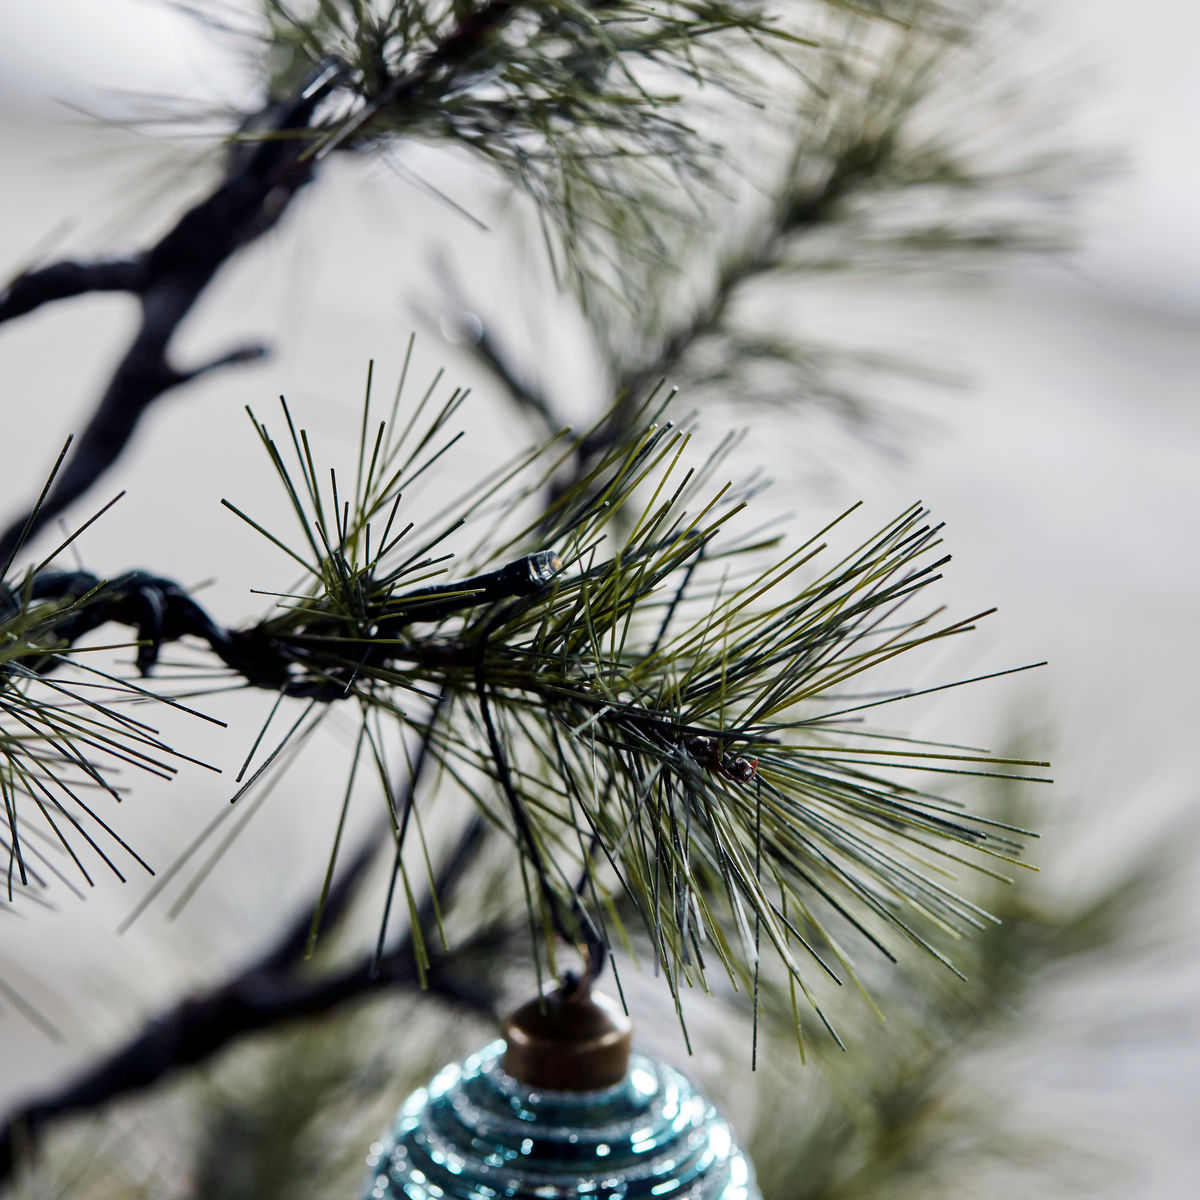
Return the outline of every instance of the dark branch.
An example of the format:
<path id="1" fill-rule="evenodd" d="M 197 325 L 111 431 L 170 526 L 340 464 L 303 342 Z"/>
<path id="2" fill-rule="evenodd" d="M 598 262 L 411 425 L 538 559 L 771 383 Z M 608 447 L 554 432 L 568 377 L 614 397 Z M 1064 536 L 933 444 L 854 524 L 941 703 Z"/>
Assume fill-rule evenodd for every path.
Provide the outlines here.
<path id="1" fill-rule="evenodd" d="M 119 292 L 140 293 L 144 282 L 144 262 L 139 258 L 83 263 L 64 261 L 36 271 L 22 273 L 0 293 L 0 322 L 14 319 L 33 311 L 45 303 L 93 292 Z"/>
<path id="2" fill-rule="evenodd" d="M 21 514 L 0 536 L 0 562 L 90 488 L 118 460 L 147 409 L 165 393 L 219 367 L 260 358 L 265 351 L 257 345 L 240 348 L 196 368 L 180 369 L 169 362 L 168 351 L 174 334 L 224 263 L 278 221 L 298 191 L 312 178 L 320 157 L 344 145 L 382 113 L 396 114 L 406 104 L 445 87 L 453 73 L 466 67 L 522 5 L 522 0 L 491 0 L 463 17 L 409 72 L 386 81 L 334 135 L 325 130 L 319 149 L 312 123 L 319 104 L 346 80 L 350 68 L 336 58 L 322 61 L 292 96 L 263 108 L 246 126 L 250 136 L 235 143 L 224 180 L 212 194 L 189 210 L 156 245 L 132 257 L 90 263 L 65 262 L 21 274 L 0 295 L 0 324 L 53 301 L 90 292 L 124 291 L 137 296 L 142 308 L 141 326 L 41 508 Z"/>
<path id="3" fill-rule="evenodd" d="M 105 582 L 87 571 L 41 571 L 24 585 L 26 602 L 58 601 L 63 608 L 49 613 L 24 635 L 31 650 L 19 658 L 20 670 L 46 675 L 63 664 L 59 651 L 108 622 L 133 627 L 140 641 L 136 662 L 141 673 L 149 675 L 164 644 L 190 636 L 205 641 L 225 664 L 242 675 L 249 684 L 299 697 L 331 701 L 344 698 L 357 670 L 306 672 L 314 657 L 309 648 L 330 636 L 357 634 L 369 651 L 358 667 L 404 656 L 404 646 L 396 642 L 412 622 L 430 622 L 504 599 L 535 595 L 550 583 L 562 564 L 552 552 L 544 551 L 521 557 L 496 570 L 453 583 L 423 587 L 397 596 L 387 594 L 356 623 L 335 612 L 312 617 L 301 631 L 279 631 L 268 621 L 236 631 L 218 625 L 176 582 L 141 571 L 131 571 Z M 0 581 L 0 618 L 16 615 L 21 606 L 17 593 Z"/>
<path id="4" fill-rule="evenodd" d="M 20 274 L 0 295 L 0 322 L 11 320 L 56 300 L 95 291 L 126 291 L 138 297 L 142 312 L 140 327 L 54 485 L 36 514 L 25 512 L 0 536 L 0 561 L 9 557 L 22 536 L 29 537 L 85 492 L 115 463 L 147 409 L 166 392 L 218 367 L 262 357 L 263 347 L 246 346 L 192 369 L 178 369 L 169 360 L 169 347 L 177 329 L 225 262 L 277 222 L 296 193 L 311 179 L 315 167 L 310 138 L 301 135 L 308 129 L 319 104 L 340 82 L 344 68 L 331 60 L 320 65 L 291 98 L 266 108 L 271 124 L 259 141 L 239 144 L 224 179 L 212 194 L 191 208 L 154 246 L 130 258 L 86 264 L 67 262 Z"/>

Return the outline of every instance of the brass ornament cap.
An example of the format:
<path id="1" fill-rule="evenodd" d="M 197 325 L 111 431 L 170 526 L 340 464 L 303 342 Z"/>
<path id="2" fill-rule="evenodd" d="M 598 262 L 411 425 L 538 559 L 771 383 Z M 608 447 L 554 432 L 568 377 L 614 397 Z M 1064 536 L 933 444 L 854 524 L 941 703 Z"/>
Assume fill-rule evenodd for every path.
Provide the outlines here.
<path id="1" fill-rule="evenodd" d="M 507 1019 L 503 1028 L 506 1045 L 502 1061 L 502 1071 L 530 1088 L 578 1092 L 596 1091 L 620 1083 L 628 1073 L 631 1050 L 631 1023 L 613 998 L 586 989 L 568 996 L 556 989 L 519 1006 Z"/>

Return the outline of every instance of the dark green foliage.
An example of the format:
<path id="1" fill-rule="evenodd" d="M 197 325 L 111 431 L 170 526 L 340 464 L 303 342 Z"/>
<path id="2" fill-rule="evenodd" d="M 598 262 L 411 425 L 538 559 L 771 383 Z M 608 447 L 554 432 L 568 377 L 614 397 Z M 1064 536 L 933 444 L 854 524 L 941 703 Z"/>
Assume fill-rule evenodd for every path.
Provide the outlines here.
<path id="1" fill-rule="evenodd" d="M 844 687 L 882 663 L 973 627 L 979 615 L 947 622 L 922 604 L 945 562 L 939 528 L 916 506 L 831 563 L 825 539 L 848 514 L 789 551 L 774 533 L 738 533 L 746 491 L 713 480 L 730 440 L 705 463 L 689 466 L 691 434 L 665 423 L 650 424 L 617 445 L 524 531 L 498 520 L 466 560 L 475 571 L 547 547 L 556 553 L 558 572 L 531 591 L 423 622 L 421 604 L 474 596 L 455 586 L 447 561 L 457 530 L 496 496 L 515 497 L 518 513 L 571 448 L 565 438 L 521 456 L 446 509 L 448 519 L 424 535 L 404 520 L 403 489 L 457 440 L 448 427 L 461 402 L 456 392 L 424 428 L 413 413 L 405 439 L 364 413 L 356 482 L 342 494 L 336 471 L 325 488 L 306 435 L 288 420 L 293 467 L 262 423 L 255 423 L 304 529 L 298 547 L 268 535 L 312 580 L 248 635 L 267 641 L 287 665 L 287 685 L 357 705 L 362 722 L 352 770 L 372 766 L 390 796 L 383 719 L 422 724 L 425 694 L 446 696 L 427 734 L 432 754 L 521 853 L 535 954 L 544 929 L 585 942 L 602 928 L 616 896 L 629 898 L 672 988 L 700 984 L 716 962 L 738 986 L 750 986 L 760 948 L 770 945 L 814 1005 L 810 972 L 853 978 L 852 958 L 832 929 L 846 923 L 890 958 L 906 940 L 944 960 L 929 931 L 983 929 L 994 919 L 949 884 L 961 864 L 1016 862 L 1026 833 L 1012 824 L 968 813 L 928 788 L 946 775 L 1008 775 L 1044 765 L 932 744 L 861 725 L 859 714 L 904 698 L 905 689 L 847 704 Z M 268 764 L 300 727 L 300 719 L 262 762 Z M 426 581 L 443 572 L 450 578 L 441 591 Z"/>

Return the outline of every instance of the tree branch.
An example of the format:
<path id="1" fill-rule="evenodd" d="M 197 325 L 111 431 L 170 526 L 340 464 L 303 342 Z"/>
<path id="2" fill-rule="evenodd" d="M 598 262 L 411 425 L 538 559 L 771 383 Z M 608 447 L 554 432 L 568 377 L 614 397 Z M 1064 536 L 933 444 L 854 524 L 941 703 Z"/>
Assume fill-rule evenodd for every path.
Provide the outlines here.
<path id="1" fill-rule="evenodd" d="M 123 291 L 138 296 L 143 310 L 140 327 L 50 493 L 36 511 L 23 512 L 0 536 L 0 561 L 88 490 L 117 461 L 147 409 L 165 393 L 214 369 L 263 357 L 266 349 L 256 344 L 239 347 L 198 367 L 180 370 L 168 361 L 169 343 L 222 264 L 277 222 L 298 191 L 312 178 L 319 158 L 339 147 L 376 116 L 415 97 L 469 60 L 522 5 L 522 0 L 491 0 L 465 16 L 412 70 L 389 81 L 318 148 L 308 135 L 318 105 L 345 80 L 349 67 L 336 58 L 323 59 L 291 97 L 262 109 L 252 121 L 254 140 L 236 143 L 225 179 L 211 195 L 190 209 L 156 245 L 132 257 L 87 263 L 64 262 L 20 274 L 0 295 L 0 323 L 25 315 L 47 303 L 91 292 Z"/>
<path id="2" fill-rule="evenodd" d="M 25 630 L 26 652 L 10 655 L 10 663 L 35 674 L 49 674 L 64 663 L 59 651 L 108 622 L 132 626 L 140 641 L 136 662 L 142 674 L 150 674 L 163 644 L 189 636 L 203 640 L 227 666 L 241 674 L 249 684 L 297 697 L 337 700 L 347 695 L 347 678 L 323 672 L 319 680 L 304 676 L 302 668 L 311 659 L 305 644 L 347 632 L 337 613 L 310 621 L 302 632 L 290 635 L 275 630 L 269 620 L 239 631 L 219 626 L 177 583 L 137 569 L 105 581 L 86 571 L 42 571 L 26 583 L 27 601 L 61 601 L 62 609 L 48 612 L 35 630 Z M 561 564 L 553 552 L 543 551 L 519 558 L 494 571 L 449 584 L 433 585 L 391 596 L 371 614 L 370 659 L 405 657 L 405 647 L 396 641 L 412 622 L 430 622 L 501 600 L 536 594 L 553 579 Z M 17 595 L 0 580 L 0 618 L 14 616 L 22 607 Z M 430 653 L 435 659 L 446 651 L 435 646 Z"/>
<path id="3" fill-rule="evenodd" d="M 225 262 L 277 222 L 296 193 L 313 177 L 312 139 L 304 136 L 321 101 L 340 83 L 345 68 L 333 59 L 320 64 L 289 99 L 262 110 L 268 127 L 260 140 L 235 148 L 225 178 L 212 194 L 191 208 L 154 246 L 129 258 L 86 263 L 65 262 L 22 274 L 0 293 L 0 323 L 22 316 L 48 303 L 88 292 L 125 291 L 137 296 L 141 305 L 140 327 L 54 485 L 38 510 L 18 516 L 0 536 L 0 560 L 7 559 L 23 536 L 31 536 L 86 491 L 115 463 L 145 412 L 163 394 L 213 369 L 262 357 L 262 346 L 245 345 L 196 368 L 178 369 L 169 360 L 169 347 L 177 329 Z"/>

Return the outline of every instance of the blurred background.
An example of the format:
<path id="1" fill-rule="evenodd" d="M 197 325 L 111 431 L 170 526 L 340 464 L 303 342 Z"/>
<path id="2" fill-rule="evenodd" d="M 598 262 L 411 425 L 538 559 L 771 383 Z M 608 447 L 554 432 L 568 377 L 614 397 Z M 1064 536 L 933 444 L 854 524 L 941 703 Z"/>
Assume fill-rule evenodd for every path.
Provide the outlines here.
<path id="1" fill-rule="evenodd" d="M 749 1070 L 748 1054 L 721 1014 L 689 1061 L 652 978 L 630 983 L 638 1025 L 658 1051 L 707 1081 L 755 1152 L 774 1195 L 1061 1194 L 1180 1200 L 1200 1188 L 1200 910 L 1196 876 L 1200 642 L 1194 633 L 1200 581 L 1195 529 L 1200 511 L 1200 158 L 1195 153 L 1200 80 L 1191 63 L 1200 17 L 1180 3 L 1056 0 L 1003 51 L 1055 64 L 1063 145 L 1097 147 L 1114 166 L 1078 188 L 1071 253 L 967 274 L 925 269 L 918 254 L 899 270 L 815 271 L 766 301 L 815 344 L 898 355 L 922 367 L 873 380 L 864 437 L 824 410 L 745 409 L 705 393 L 714 420 L 749 424 L 747 457 L 777 480 L 768 502 L 804 534 L 860 498 L 876 526 L 919 497 L 946 523 L 952 562 L 942 597 L 955 613 L 999 606 L 971 640 L 928 666 L 929 678 L 977 674 L 1044 658 L 1048 668 L 946 698 L 928 717 L 949 739 L 1025 745 L 1054 759 L 1056 786 L 1021 802 L 1038 830 L 1036 902 L 1080 934 L 1079 945 L 1045 950 L 1007 1001 L 909 1094 L 893 1086 L 889 1098 L 933 1127 L 910 1131 L 922 1163 L 866 1148 L 829 1126 L 804 1144 L 842 1164 L 823 1191 L 782 1150 L 789 1119 L 812 1121 L 825 1096 L 856 1093 L 846 1067 Z M 264 610 L 249 588 L 282 585 L 288 573 L 218 502 L 224 496 L 257 513 L 277 504 L 244 405 L 268 419 L 283 392 L 330 458 L 351 455 L 368 360 L 388 393 L 416 327 L 415 379 L 441 368 L 478 394 L 455 467 L 469 480 L 531 435 L 458 335 L 467 304 L 558 379 L 564 406 L 594 411 L 603 367 L 573 314 L 557 312 L 533 241 L 507 218 L 496 183 L 454 154 L 418 146 L 393 159 L 336 162 L 305 192 L 281 226 L 224 270 L 182 333 L 180 359 L 205 357 L 249 336 L 271 344 L 272 358 L 181 390 L 154 410 L 114 477 L 69 516 L 76 525 L 120 487 L 127 495 L 79 547 L 87 567 L 102 573 L 140 566 L 204 589 L 204 603 L 232 624 Z M 245 101 L 254 80 L 226 44 L 168 6 L 137 0 L 0 0 L 0 149 L 3 165 L 0 275 L 35 259 L 138 245 L 204 187 L 206 167 L 192 140 L 87 120 L 84 113 L 196 111 Z M 4 976 L 64 1034 L 54 1042 L 9 1008 L 0 1011 L 0 1108 L 54 1085 L 166 1004 L 248 959 L 271 936 L 272 920 L 310 896 L 327 858 L 342 761 L 334 744 L 265 807 L 176 921 L 155 905 L 120 939 L 113 932 L 145 890 L 140 881 L 0 921 Z M 2 511 L 13 514 L 40 485 L 64 438 L 87 412 L 135 317 L 131 300 L 89 295 L 0 329 Z M 230 1145 L 250 1097 L 295 1091 L 287 1056 L 264 1044 L 203 1074 L 204 1120 L 184 1083 L 154 1112 L 127 1103 L 65 1147 L 28 1195 L 71 1194 L 63 1165 L 144 1179 L 178 1178 L 200 1140 Z M 360 1011 L 354 1025 L 377 1072 L 347 1091 L 335 1034 L 311 1033 L 304 1053 L 338 1136 L 293 1118 L 310 1148 L 355 1185 L 361 1151 L 412 1080 L 489 1035 L 483 1025 L 462 1024 L 393 1002 Z M 228 800 L 227 787 L 192 777 L 136 791 L 122 830 L 153 863 L 170 861 Z M 189 751 L 236 767 L 258 726 L 232 699 L 219 705 L 228 733 L 187 730 Z M 394 1030 L 420 1018 L 438 1029 L 437 1051 L 418 1059 Z M 435 186 L 467 209 L 491 213 L 487 232 L 432 192 Z M 127 1180 L 101 1195 L 143 1195 Z"/>

